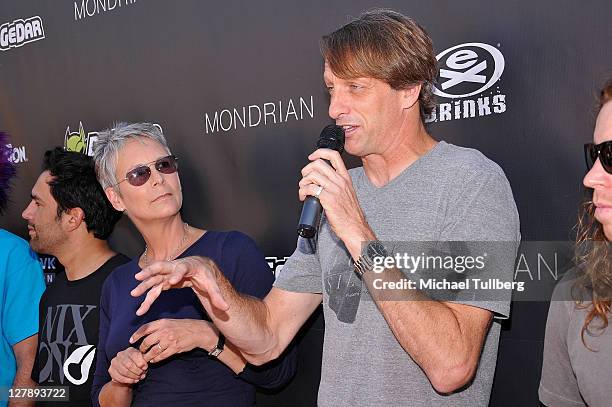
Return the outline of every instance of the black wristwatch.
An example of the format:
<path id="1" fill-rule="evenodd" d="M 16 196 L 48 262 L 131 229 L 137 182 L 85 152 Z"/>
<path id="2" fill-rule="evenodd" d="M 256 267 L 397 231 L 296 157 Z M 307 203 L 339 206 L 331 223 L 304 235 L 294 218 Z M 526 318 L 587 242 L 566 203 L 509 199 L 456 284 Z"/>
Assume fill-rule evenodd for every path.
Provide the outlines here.
<path id="1" fill-rule="evenodd" d="M 208 353 L 209 356 L 216 358 L 220 355 L 223 350 L 224 350 L 225 338 L 223 334 L 219 332 L 219 336 L 217 345 L 210 351 Z"/>
<path id="2" fill-rule="evenodd" d="M 375 240 L 368 243 L 363 249 L 360 257 L 355 263 L 355 273 L 361 278 L 363 275 L 365 273 L 373 270 L 375 258 L 380 257 L 384 258 L 388 256 L 387 252 L 382 243 L 377 240 Z"/>

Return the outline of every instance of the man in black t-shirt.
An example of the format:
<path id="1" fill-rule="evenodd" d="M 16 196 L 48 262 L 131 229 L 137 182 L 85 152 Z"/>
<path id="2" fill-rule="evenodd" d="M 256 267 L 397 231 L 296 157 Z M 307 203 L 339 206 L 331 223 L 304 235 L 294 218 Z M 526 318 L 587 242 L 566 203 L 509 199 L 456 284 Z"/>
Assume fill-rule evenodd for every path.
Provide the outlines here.
<path id="1" fill-rule="evenodd" d="M 99 307 L 101 288 L 106 278 L 116 267 L 129 261 L 127 257 L 111 250 L 106 240 L 112 231 L 121 214 L 112 208 L 96 178 L 93 160 L 88 156 L 56 148 L 45 153 L 43 169 L 31 192 L 32 200 L 21 216 L 27 220 L 31 246 L 34 251 L 55 256 L 64 267 L 65 272 L 58 274 L 42 296 L 39 307 L 39 332 L 37 353 L 32 372 L 32 379 L 42 387 L 67 386 L 69 401 L 47 401 L 40 403 L 45 406 L 89 406 L 99 328 Z"/>

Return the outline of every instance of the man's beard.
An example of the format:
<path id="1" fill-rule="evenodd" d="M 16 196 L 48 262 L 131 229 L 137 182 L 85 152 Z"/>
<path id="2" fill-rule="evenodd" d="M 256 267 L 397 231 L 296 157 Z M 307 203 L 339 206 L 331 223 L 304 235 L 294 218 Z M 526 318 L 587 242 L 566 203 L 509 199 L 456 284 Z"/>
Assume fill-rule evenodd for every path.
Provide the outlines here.
<path id="1" fill-rule="evenodd" d="M 39 229 L 34 225 L 35 236 L 30 239 L 30 245 L 33 250 L 38 253 L 45 254 L 54 255 L 55 249 L 65 240 L 64 236 L 60 232 L 59 228 L 51 228 L 48 224 Z"/>

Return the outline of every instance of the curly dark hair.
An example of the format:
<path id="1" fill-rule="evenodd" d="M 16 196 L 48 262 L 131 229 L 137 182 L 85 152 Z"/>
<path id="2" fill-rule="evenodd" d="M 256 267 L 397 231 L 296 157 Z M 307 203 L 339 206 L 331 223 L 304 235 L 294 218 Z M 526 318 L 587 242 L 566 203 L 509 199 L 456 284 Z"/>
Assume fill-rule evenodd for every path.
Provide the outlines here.
<path id="1" fill-rule="evenodd" d="M 107 239 L 113 230 L 115 224 L 120 218 L 122 213 L 114 209 L 106 197 L 96 177 L 94 163 L 92 158 L 84 154 L 68 151 L 58 147 L 52 150 L 46 151 L 44 155 L 43 171 L 49 171 L 53 178 L 49 181 L 50 191 L 58 206 L 57 213 L 58 218 L 63 213 L 72 208 L 81 208 L 84 213 L 88 232 L 93 231 L 95 237 L 103 240 Z"/>
<path id="2" fill-rule="evenodd" d="M 593 328 L 601 333 L 608 327 L 611 308 L 612 278 L 612 263 L 611 259 L 612 251 L 611 242 L 605 235 L 602 224 L 597 221 L 594 215 L 596 209 L 592 201 L 593 189 L 587 189 L 587 198 L 581 207 L 577 228 L 576 246 L 578 255 L 578 261 L 581 267 L 581 273 L 573 288 L 574 296 L 578 308 L 589 310 L 581 330 L 581 336 L 584 346 L 590 349 L 585 341 L 585 334 L 594 335 Z M 607 103 L 612 102 L 612 78 L 606 82 L 599 95 L 597 112 Z"/>

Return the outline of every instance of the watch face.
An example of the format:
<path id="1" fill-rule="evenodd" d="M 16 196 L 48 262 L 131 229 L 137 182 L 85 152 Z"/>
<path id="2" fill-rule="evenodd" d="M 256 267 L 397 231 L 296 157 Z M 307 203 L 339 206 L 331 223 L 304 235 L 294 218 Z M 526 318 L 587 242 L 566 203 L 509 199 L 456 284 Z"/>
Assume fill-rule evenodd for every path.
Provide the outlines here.
<path id="1" fill-rule="evenodd" d="M 384 247 L 380 241 L 373 241 L 368 244 L 367 250 L 367 254 L 370 259 L 373 259 L 379 257 L 387 257 L 387 253 Z"/>

